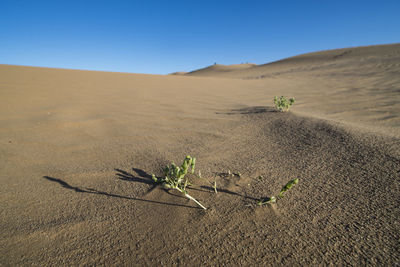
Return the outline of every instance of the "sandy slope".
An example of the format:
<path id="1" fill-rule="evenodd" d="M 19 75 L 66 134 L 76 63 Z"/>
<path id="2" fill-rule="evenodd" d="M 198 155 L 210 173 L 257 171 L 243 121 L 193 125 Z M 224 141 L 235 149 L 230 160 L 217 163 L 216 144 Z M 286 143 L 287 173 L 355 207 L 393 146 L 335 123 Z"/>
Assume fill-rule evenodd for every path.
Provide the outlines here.
<path id="1" fill-rule="evenodd" d="M 178 71 L 178 74 L 182 75 L 199 76 L 203 77 L 222 76 L 239 77 L 238 73 L 242 73 L 243 70 L 251 70 L 255 67 L 257 66 L 257 65 L 249 63 L 244 63 L 242 64 L 225 65 L 219 64 L 215 64 L 198 70 L 190 71 L 192 72 L 180 73 Z"/>
<path id="2" fill-rule="evenodd" d="M 370 126 L 375 129 L 385 127 L 384 132 L 390 131 L 397 136 L 400 123 L 400 108 L 398 104 L 400 100 L 400 44 L 389 45 L 349 48 L 311 53 L 297 56 L 268 64 L 254 66 L 243 69 L 237 68 L 238 65 L 232 65 L 229 71 L 211 71 L 214 66 L 191 72 L 185 75 L 213 77 L 224 77 L 246 79 L 259 81 L 258 87 L 274 94 L 289 94 L 297 97 L 299 101 L 297 106 L 301 105 L 301 110 L 313 115 L 336 120 L 364 126 Z"/>
<path id="3" fill-rule="evenodd" d="M 142 75 L 23 67 L 0 65 L 0 161 L 1 202 L 0 217 L 0 265 L 112 264 L 117 265 L 246 265 L 262 264 L 303 265 L 326 263 L 362 265 L 367 264 L 395 265 L 400 263 L 399 240 L 400 113 L 399 44 L 347 50 L 326 51 L 302 56 L 263 66 L 255 66 L 230 72 L 231 77 L 221 78 L 220 71 L 208 77 Z M 205 181 L 196 181 L 190 192 L 209 208 L 205 213 L 193 203 L 172 192 L 168 193 L 153 185 L 149 176 L 152 172 L 159 175 L 163 166 L 171 161 L 180 163 L 187 154 L 197 157 L 197 166 L 210 181 L 216 174 L 220 192 L 216 195 Z M 300 183 L 276 206 L 259 208 L 254 205 L 256 199 L 276 193 L 285 181 L 299 177 Z M 281 94 L 295 96 L 298 101 L 289 114 L 275 113 L 271 108 L 272 96 Z M 229 170 L 241 172 L 241 177 L 227 177 L 223 174 Z M 332 59 L 332 55 L 343 55 Z"/>

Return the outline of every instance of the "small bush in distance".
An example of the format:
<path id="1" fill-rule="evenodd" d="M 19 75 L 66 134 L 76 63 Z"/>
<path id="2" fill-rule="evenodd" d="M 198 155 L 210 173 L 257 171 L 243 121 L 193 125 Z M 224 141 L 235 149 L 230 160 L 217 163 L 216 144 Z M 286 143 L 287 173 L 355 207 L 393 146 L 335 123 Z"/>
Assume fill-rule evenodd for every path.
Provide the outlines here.
<path id="1" fill-rule="evenodd" d="M 189 184 L 188 179 L 186 175 L 191 168 L 191 174 L 194 174 L 196 158 L 194 158 L 187 156 L 180 167 L 176 166 L 173 162 L 170 166 L 167 166 L 163 169 L 165 178 L 158 178 L 152 173 L 152 178 L 154 182 L 159 183 L 166 189 L 174 189 L 184 194 L 184 196 L 192 200 L 203 209 L 207 209 L 203 205 L 194 198 L 188 194 L 186 189 Z"/>
<path id="2" fill-rule="evenodd" d="M 291 108 L 289 107 L 295 103 L 295 99 L 293 97 L 289 99 L 288 99 L 284 96 L 279 97 L 279 99 L 276 95 L 274 98 L 274 101 L 275 109 L 281 112 L 286 112 Z"/>
<path id="3" fill-rule="evenodd" d="M 290 189 L 296 184 L 298 184 L 298 178 L 291 180 L 286 184 L 283 186 L 280 192 L 277 197 L 274 196 L 268 197 L 261 199 L 256 203 L 260 206 L 262 206 L 268 204 L 276 203 L 276 201 L 283 198 L 284 193 Z"/>

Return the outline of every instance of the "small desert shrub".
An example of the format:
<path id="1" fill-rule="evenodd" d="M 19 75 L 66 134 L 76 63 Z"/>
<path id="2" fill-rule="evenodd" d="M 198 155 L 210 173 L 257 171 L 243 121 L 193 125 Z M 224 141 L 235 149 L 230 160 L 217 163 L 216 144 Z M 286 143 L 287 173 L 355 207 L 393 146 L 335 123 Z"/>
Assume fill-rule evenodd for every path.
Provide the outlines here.
<path id="1" fill-rule="evenodd" d="M 191 174 L 194 174 L 196 159 L 189 156 L 187 156 L 180 167 L 176 166 L 173 162 L 170 166 L 166 166 L 163 170 L 164 172 L 164 178 L 157 178 L 153 173 L 152 178 L 154 182 L 159 183 L 166 189 L 174 189 L 184 194 L 184 196 L 192 200 L 203 209 L 207 209 L 203 205 L 194 198 L 188 194 L 186 189 L 188 185 L 190 185 L 187 175 L 190 167 L 191 171 Z"/>
<path id="2" fill-rule="evenodd" d="M 296 184 L 298 184 L 298 178 L 291 180 L 286 184 L 283 186 L 280 192 L 277 197 L 273 196 L 264 198 L 257 201 L 257 204 L 260 206 L 264 206 L 262 205 L 276 203 L 276 201 L 283 198 L 284 193 L 290 189 Z"/>
<path id="3" fill-rule="evenodd" d="M 279 97 L 279 99 L 276 95 L 274 98 L 274 101 L 275 109 L 281 112 L 285 112 L 289 110 L 291 105 L 292 105 L 295 103 L 295 99 L 293 97 L 289 99 L 288 99 L 284 96 Z"/>

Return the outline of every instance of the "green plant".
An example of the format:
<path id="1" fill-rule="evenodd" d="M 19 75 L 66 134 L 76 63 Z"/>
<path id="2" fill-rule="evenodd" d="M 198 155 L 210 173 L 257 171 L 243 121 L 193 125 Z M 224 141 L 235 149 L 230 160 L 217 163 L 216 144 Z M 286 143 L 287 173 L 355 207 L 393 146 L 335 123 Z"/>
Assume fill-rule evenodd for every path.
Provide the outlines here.
<path id="1" fill-rule="evenodd" d="M 295 99 L 293 97 L 289 99 L 288 99 L 284 96 L 279 97 L 279 99 L 276 95 L 274 98 L 275 109 L 281 112 L 285 112 L 289 110 L 290 106 L 294 104 L 295 103 Z"/>
<path id="2" fill-rule="evenodd" d="M 152 173 L 152 178 L 154 182 L 159 183 L 166 189 L 174 189 L 184 194 L 185 197 L 192 200 L 203 209 L 206 209 L 201 203 L 194 198 L 188 194 L 186 189 L 188 185 L 190 185 L 189 181 L 186 175 L 191 168 L 191 174 L 194 174 L 196 159 L 189 156 L 187 156 L 180 167 L 176 166 L 173 162 L 170 166 L 167 166 L 163 169 L 165 178 L 158 178 Z"/>
<path id="3" fill-rule="evenodd" d="M 283 186 L 278 196 L 279 198 L 283 198 L 283 194 L 290 189 L 295 185 L 298 184 L 298 178 L 291 180 L 287 183 L 287 184 Z"/>
<path id="4" fill-rule="evenodd" d="M 277 197 L 273 196 L 264 198 L 257 201 L 258 206 L 262 206 L 268 204 L 276 203 L 277 201 L 278 200 L 283 198 L 283 194 L 290 189 L 296 184 L 298 184 L 298 178 L 291 180 L 283 186 L 280 192 Z"/>

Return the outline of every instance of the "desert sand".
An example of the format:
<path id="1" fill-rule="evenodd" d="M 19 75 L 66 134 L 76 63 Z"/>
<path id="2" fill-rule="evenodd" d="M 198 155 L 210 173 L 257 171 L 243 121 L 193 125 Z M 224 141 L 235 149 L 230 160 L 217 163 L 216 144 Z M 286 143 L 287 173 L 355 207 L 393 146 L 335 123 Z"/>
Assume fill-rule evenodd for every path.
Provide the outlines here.
<path id="1" fill-rule="evenodd" d="M 27 265 L 50 266 L 71 265 L 203 266 L 308 265 L 400 265 L 400 44 L 332 50 L 306 54 L 263 65 L 243 64 L 229 66 L 215 65 L 196 71 L 176 73 L 172 75 L 149 75 L 0 65 L 0 160 L 1 205 L 0 212 L 0 265 L 8 266 Z M 203 180 L 192 178 L 193 186 L 187 190 L 207 207 L 205 211 L 178 193 L 165 191 L 151 180 L 151 174 L 161 175 L 163 166 L 172 162 L 180 164 L 187 154 L 197 158 L 196 168 L 210 181 L 216 177 L 218 194 Z M 263 207 L 256 206 L 257 199 L 276 194 L 287 181 L 298 177 L 299 183 L 276 204 Z M 281 95 L 297 98 L 294 105 L 288 113 L 274 112 L 273 97 Z M 227 171 L 240 172 L 241 176 L 226 176 Z"/>

